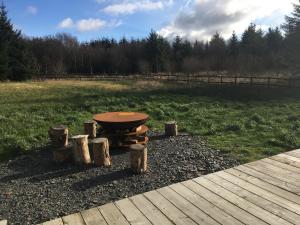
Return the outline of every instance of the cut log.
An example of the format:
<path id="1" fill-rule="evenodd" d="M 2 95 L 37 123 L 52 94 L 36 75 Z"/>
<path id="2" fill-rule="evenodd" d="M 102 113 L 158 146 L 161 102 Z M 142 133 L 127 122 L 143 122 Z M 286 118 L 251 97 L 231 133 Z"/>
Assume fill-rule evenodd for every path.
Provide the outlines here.
<path id="1" fill-rule="evenodd" d="M 142 130 L 142 126 L 140 126 L 138 127 L 134 129 L 133 128 L 133 132 L 136 132 L 137 133 L 141 131 Z"/>
<path id="2" fill-rule="evenodd" d="M 97 125 L 96 127 L 97 123 L 94 121 L 87 121 L 85 122 L 84 123 L 84 134 L 88 135 L 90 139 L 96 138 L 97 132 Z"/>
<path id="3" fill-rule="evenodd" d="M 55 127 L 51 127 L 48 132 L 49 138 L 51 141 L 53 146 L 58 147 L 66 147 L 68 144 L 68 128 L 66 126 L 62 125 Z"/>
<path id="4" fill-rule="evenodd" d="M 109 152 L 109 143 L 107 138 L 98 138 L 93 140 L 93 151 L 94 161 L 95 165 L 99 166 L 103 166 L 107 167 L 111 166 L 111 160 Z"/>
<path id="5" fill-rule="evenodd" d="M 139 174 L 145 173 L 147 170 L 147 149 L 144 145 L 138 144 L 133 144 L 135 145 L 131 145 L 129 149 L 130 149 L 130 165 L 132 172 Z"/>
<path id="6" fill-rule="evenodd" d="M 0 225 L 7 225 L 7 220 L 0 220 Z"/>
<path id="7" fill-rule="evenodd" d="M 54 161 L 59 163 L 71 161 L 72 157 L 72 146 L 68 145 L 67 147 L 62 147 L 54 150 L 53 153 L 53 159 Z"/>
<path id="8" fill-rule="evenodd" d="M 75 163 L 80 165 L 85 164 L 90 164 L 91 162 L 91 161 L 88 144 L 88 135 L 79 135 L 72 137 L 73 143 L 73 158 Z"/>
<path id="9" fill-rule="evenodd" d="M 165 123 L 165 136 L 169 137 L 173 136 L 177 136 L 178 134 L 178 128 L 177 123 L 176 121 L 173 121 Z"/>

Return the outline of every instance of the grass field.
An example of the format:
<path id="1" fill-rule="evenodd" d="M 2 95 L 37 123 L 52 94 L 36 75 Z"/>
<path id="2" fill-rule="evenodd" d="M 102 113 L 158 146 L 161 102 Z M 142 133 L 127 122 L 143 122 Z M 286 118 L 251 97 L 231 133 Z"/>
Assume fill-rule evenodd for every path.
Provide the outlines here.
<path id="1" fill-rule="evenodd" d="M 227 153 L 231 153 L 239 158 L 243 163 L 299 147 L 300 143 L 300 91 L 296 89 L 268 89 L 258 88 L 213 86 L 201 87 L 183 87 L 179 85 L 164 84 L 151 82 L 120 83 L 79 81 L 50 81 L 47 82 L 0 83 L 0 158 L 5 159 L 19 153 L 38 149 L 47 145 L 47 132 L 49 127 L 56 124 L 64 124 L 69 126 L 71 135 L 81 133 L 83 120 L 91 119 L 93 114 L 108 111 L 139 111 L 149 113 L 151 118 L 148 124 L 153 130 L 162 130 L 165 121 L 175 120 L 179 122 L 180 131 L 188 132 L 196 135 L 200 135 L 207 140 L 208 145 L 222 150 Z"/>

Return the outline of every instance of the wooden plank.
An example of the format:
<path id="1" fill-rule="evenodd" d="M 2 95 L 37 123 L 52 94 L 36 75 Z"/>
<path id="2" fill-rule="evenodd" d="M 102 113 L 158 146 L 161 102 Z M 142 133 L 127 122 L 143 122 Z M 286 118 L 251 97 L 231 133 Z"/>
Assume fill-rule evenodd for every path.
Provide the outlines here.
<path id="1" fill-rule="evenodd" d="M 263 159 L 260 161 L 267 163 L 268 163 L 275 166 L 283 169 L 286 170 L 296 173 L 298 173 L 299 176 L 300 174 L 300 168 L 299 168 L 292 166 L 289 165 L 284 163 L 279 162 L 275 160 L 266 158 L 267 159 Z"/>
<path id="2" fill-rule="evenodd" d="M 282 163 L 289 164 L 287 165 L 293 166 L 299 168 L 300 168 L 300 162 L 298 162 L 292 159 L 294 158 L 291 156 L 281 154 L 276 156 L 270 157 L 270 159 L 278 161 Z"/>
<path id="3" fill-rule="evenodd" d="M 64 225 L 62 219 L 60 218 L 58 218 L 56 219 L 42 223 L 42 225 Z M 0 224 L 1 225 L 1 222 Z"/>
<path id="4" fill-rule="evenodd" d="M 225 189 L 218 185 L 203 177 L 194 179 L 194 180 L 201 185 L 217 194 L 227 200 L 255 216 L 259 218 L 267 223 L 271 224 L 275 224 L 282 225 L 282 220 L 281 222 L 277 221 L 278 217 L 260 207 L 259 207 L 252 203 L 232 193 L 232 192 Z"/>
<path id="5" fill-rule="evenodd" d="M 300 160 L 300 150 L 296 150 L 294 151 L 283 153 L 289 155 L 296 158 Z"/>
<path id="6" fill-rule="evenodd" d="M 275 177 L 281 180 L 294 185 L 300 187 L 300 177 L 296 175 L 299 175 L 290 171 L 284 170 L 282 170 L 282 169 L 266 163 L 260 161 L 256 161 L 256 162 L 245 164 L 245 166 L 266 174 L 270 176 Z"/>
<path id="7" fill-rule="evenodd" d="M 263 173 L 242 165 L 235 168 L 236 169 L 246 173 L 267 182 L 284 189 L 291 192 L 295 194 L 300 194 L 300 188 L 294 185 L 281 180 L 275 177 L 273 177 Z"/>
<path id="8" fill-rule="evenodd" d="M 1 220 L 0 223 L 0 225 L 7 225 L 7 220 Z"/>
<path id="9" fill-rule="evenodd" d="M 204 212 L 212 218 L 214 219 L 221 224 L 229 224 L 233 225 L 244 224 L 230 215 L 220 209 L 208 201 L 204 198 L 192 191 L 182 184 L 178 183 L 170 186 L 168 186 L 186 199 Z"/>
<path id="10" fill-rule="evenodd" d="M 81 214 L 86 224 L 87 225 L 107 225 L 106 221 L 105 220 L 98 209 L 99 208 L 93 208 L 81 212 Z"/>
<path id="11" fill-rule="evenodd" d="M 225 172 L 221 172 L 217 174 L 227 180 L 251 192 L 277 204 L 291 211 L 300 215 L 300 207 L 299 202 L 295 203 L 296 202 L 292 202 L 273 193 L 268 190 L 265 190 L 241 179 L 233 175 L 229 174 Z"/>
<path id="12" fill-rule="evenodd" d="M 190 180 L 188 181 L 182 182 L 182 184 L 197 194 L 203 197 L 208 201 L 209 201 L 217 207 L 239 220 L 239 221 L 244 223 L 248 225 L 259 224 L 268 224 L 263 221 L 252 215 L 246 211 L 240 208 L 233 204 L 216 194 L 200 185 L 194 181 Z"/>
<path id="13" fill-rule="evenodd" d="M 196 223 L 201 224 L 208 224 L 215 225 L 219 224 L 219 223 L 210 217 L 201 210 L 188 201 L 169 187 L 166 187 L 156 190 L 167 199 L 181 211 L 195 221 Z"/>
<path id="14" fill-rule="evenodd" d="M 115 204 L 119 209 L 125 217 L 130 224 L 135 225 L 143 224 L 146 225 L 151 225 L 151 223 L 149 221 L 136 207 L 127 197 L 126 199 L 120 200 L 116 202 L 115 203 Z"/>
<path id="15" fill-rule="evenodd" d="M 128 225 L 129 223 L 122 214 L 116 206 L 112 203 L 109 203 L 99 207 L 98 208 L 104 218 L 108 224 L 109 225 Z"/>
<path id="16" fill-rule="evenodd" d="M 64 225 L 86 225 L 80 213 L 74 213 L 76 214 L 72 214 L 67 216 L 62 217 L 62 218 Z"/>
<path id="17" fill-rule="evenodd" d="M 281 156 L 289 159 L 293 161 L 299 162 L 300 164 L 300 159 L 289 154 L 280 154 L 277 156 Z"/>
<path id="18" fill-rule="evenodd" d="M 258 194 L 260 193 L 255 193 L 251 192 L 251 190 L 248 191 L 245 186 L 241 187 L 236 183 L 239 183 L 239 178 L 236 178 L 232 175 L 231 175 L 224 172 L 222 173 L 218 173 L 217 176 L 207 176 L 206 178 L 215 183 L 232 192 L 242 198 L 266 210 L 275 215 L 277 215 L 275 216 L 276 221 L 280 222 L 283 224 L 287 224 L 292 223 L 294 224 L 300 221 L 300 216 L 295 213 L 291 211 L 290 211 L 279 204 L 273 203 L 276 201 L 272 201 L 272 199 L 267 196 L 264 196 L 267 198 L 262 198 L 265 197 Z M 276 220 L 276 216 L 279 218 L 277 219 Z M 246 183 L 248 182 L 242 181 Z"/>
<path id="19" fill-rule="evenodd" d="M 157 225 L 163 225 L 161 224 L 168 225 L 172 225 L 173 223 L 169 220 L 167 218 L 163 213 L 159 210 L 148 200 L 142 195 L 137 195 L 129 198 L 136 207 L 150 220 L 152 224 Z"/>
<path id="20" fill-rule="evenodd" d="M 275 194 L 288 200 L 298 204 L 300 201 L 300 196 L 293 193 L 285 190 L 272 184 L 266 182 L 255 177 L 245 173 L 239 170 L 235 169 L 230 169 L 223 171 L 230 174 L 231 174 L 237 177 L 255 185 L 263 189 Z"/>
<path id="21" fill-rule="evenodd" d="M 197 224 L 193 221 L 182 212 L 178 209 L 171 203 L 160 194 L 156 191 L 151 191 L 143 194 L 149 200 L 175 224 L 180 225 L 195 224 Z"/>

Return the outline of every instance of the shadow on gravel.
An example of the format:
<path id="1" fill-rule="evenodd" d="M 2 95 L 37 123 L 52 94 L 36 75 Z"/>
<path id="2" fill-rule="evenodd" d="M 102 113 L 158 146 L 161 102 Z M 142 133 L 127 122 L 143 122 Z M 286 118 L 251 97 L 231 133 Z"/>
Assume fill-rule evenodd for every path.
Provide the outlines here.
<path id="1" fill-rule="evenodd" d="M 149 136 L 149 140 L 151 141 L 156 140 L 161 140 L 168 139 L 168 137 L 164 136 L 166 135 L 161 134 L 157 135 Z"/>
<path id="2" fill-rule="evenodd" d="M 37 175 L 33 177 L 32 177 L 27 181 L 34 183 L 48 180 L 53 179 L 70 175 L 76 173 L 80 172 L 84 169 L 77 167 L 79 168 L 70 168 L 57 171 L 54 171 L 43 174 Z"/>
<path id="3" fill-rule="evenodd" d="M 85 179 L 73 184 L 71 188 L 75 191 L 84 191 L 91 188 L 101 185 L 104 185 L 108 183 L 112 183 L 113 181 L 117 181 L 119 180 L 128 178 L 134 176 L 130 171 L 129 169 L 125 169 L 117 171 L 116 171 L 98 176 L 93 177 L 88 179 Z"/>
<path id="4" fill-rule="evenodd" d="M 64 176 L 76 173 L 84 170 L 80 167 L 73 166 L 72 164 L 59 164 L 55 163 L 51 160 L 52 156 L 52 152 L 49 150 L 49 146 L 44 148 L 37 151 L 32 151 L 28 153 L 9 161 L 8 163 L 8 167 L 12 172 L 12 174 L 6 176 L 0 177 L 0 182 L 6 183 L 17 180 L 22 179 L 28 179 L 29 182 L 37 182 L 47 180 Z"/>

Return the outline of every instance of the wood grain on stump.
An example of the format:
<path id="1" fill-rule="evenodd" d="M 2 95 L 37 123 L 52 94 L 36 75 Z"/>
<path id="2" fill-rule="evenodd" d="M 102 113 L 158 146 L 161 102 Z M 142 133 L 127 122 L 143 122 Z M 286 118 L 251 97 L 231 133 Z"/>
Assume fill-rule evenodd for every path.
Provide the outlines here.
<path id="1" fill-rule="evenodd" d="M 0 225 L 7 225 L 7 220 L 0 220 Z"/>
<path id="2" fill-rule="evenodd" d="M 165 136 L 169 137 L 173 136 L 177 136 L 178 134 L 178 128 L 177 123 L 176 121 L 173 121 L 165 123 Z"/>
<path id="3" fill-rule="evenodd" d="M 73 144 L 73 154 L 74 162 L 77 164 L 90 164 L 91 162 L 91 161 L 88 144 L 88 135 L 78 135 L 73 137 L 72 136 Z"/>
<path id="4" fill-rule="evenodd" d="M 96 138 L 97 132 L 97 128 L 96 124 L 97 125 L 96 121 L 87 121 L 85 122 L 84 123 L 84 134 L 88 135 L 90 139 Z"/>
<path id="5" fill-rule="evenodd" d="M 143 145 L 139 144 L 135 144 L 130 146 L 130 164 L 132 172 L 139 174 L 144 173 L 147 171 L 147 148 Z"/>
<path id="6" fill-rule="evenodd" d="M 53 146 L 58 147 L 66 147 L 68 144 L 68 128 L 66 126 L 62 125 L 55 127 L 51 127 L 48 132 L 49 138 L 50 139 Z"/>
<path id="7" fill-rule="evenodd" d="M 111 166 L 111 158 L 109 152 L 109 143 L 107 138 L 98 138 L 93 140 L 93 151 L 94 161 L 95 165 L 100 166 L 104 166 L 106 167 Z"/>

